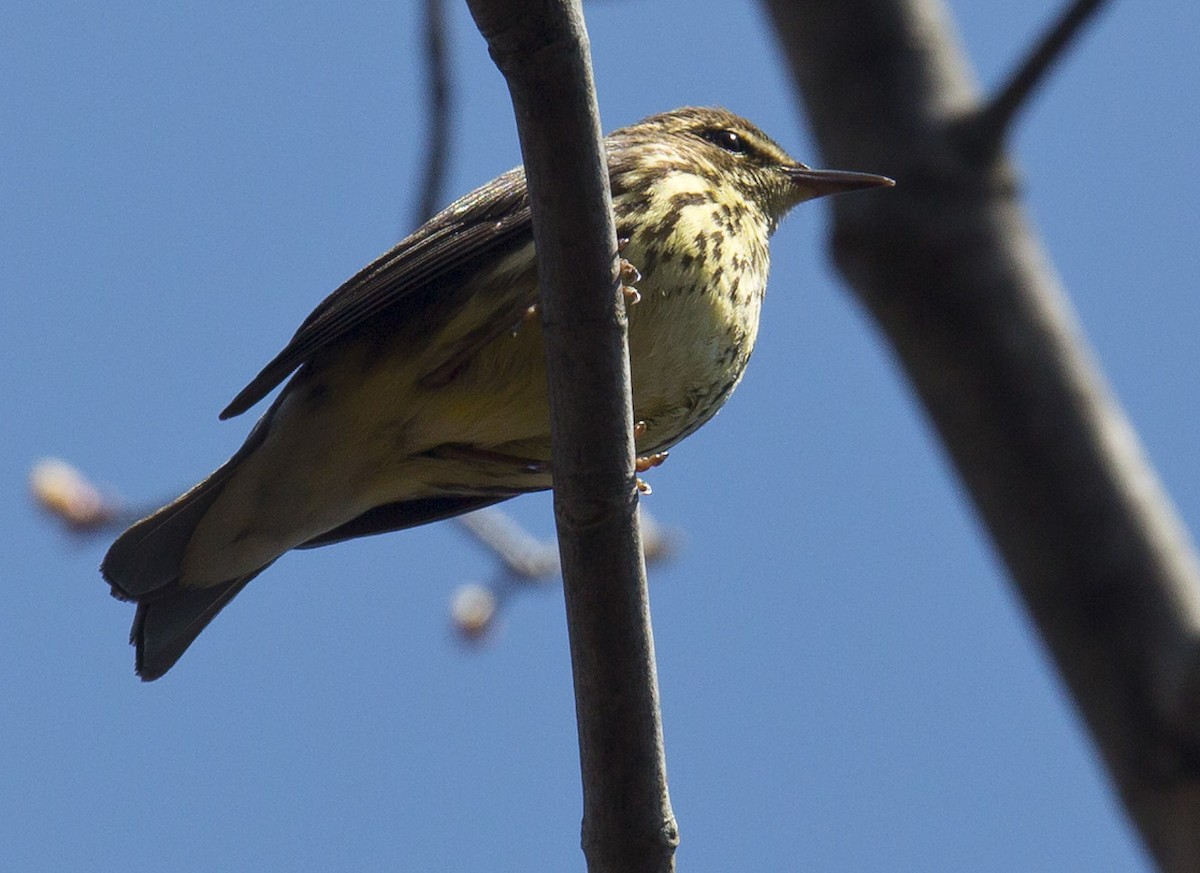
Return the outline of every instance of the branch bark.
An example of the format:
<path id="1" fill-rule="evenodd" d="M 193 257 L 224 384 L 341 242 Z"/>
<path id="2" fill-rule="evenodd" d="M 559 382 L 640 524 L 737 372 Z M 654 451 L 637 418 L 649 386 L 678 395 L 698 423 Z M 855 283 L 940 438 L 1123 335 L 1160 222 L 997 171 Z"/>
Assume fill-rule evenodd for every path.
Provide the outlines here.
<path id="1" fill-rule="evenodd" d="M 1014 169 L 999 142 L 1017 105 L 988 103 L 977 93 L 943 7 L 934 0 L 766 0 L 826 163 L 870 167 L 899 180 L 887 196 L 836 199 L 833 256 L 858 296 L 883 330 L 947 449 L 1097 743 L 1122 799 L 1154 857 L 1165 871 L 1194 870 L 1200 862 L 1200 671 L 1196 670 L 1200 620 L 1200 568 L 1194 548 L 1083 338 L 1080 326 L 1018 202 Z M 978 124 L 990 124 L 991 148 L 980 148 Z M 1016 104 L 1032 89 L 1024 84 Z"/>
<path id="2" fill-rule="evenodd" d="M 472 15 L 510 89 L 528 178 L 541 287 L 540 309 L 547 354 L 553 443 L 554 497 L 575 686 L 584 800 L 583 846 L 591 872 L 673 871 L 677 829 L 669 804 L 644 563 L 638 521 L 625 310 L 618 280 L 616 239 L 586 33 L 579 0 L 468 0 Z"/>

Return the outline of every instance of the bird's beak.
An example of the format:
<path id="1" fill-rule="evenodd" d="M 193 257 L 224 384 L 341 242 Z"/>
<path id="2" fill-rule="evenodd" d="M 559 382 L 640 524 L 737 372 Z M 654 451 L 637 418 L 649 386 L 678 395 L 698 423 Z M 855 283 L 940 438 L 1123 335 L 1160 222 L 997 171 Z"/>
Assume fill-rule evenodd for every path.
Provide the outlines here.
<path id="1" fill-rule="evenodd" d="M 815 169 L 801 165 L 785 168 L 784 172 L 797 188 L 804 192 L 803 199 L 812 199 L 824 196 L 878 187 L 893 187 L 895 183 L 893 179 L 880 175 L 850 171 Z"/>

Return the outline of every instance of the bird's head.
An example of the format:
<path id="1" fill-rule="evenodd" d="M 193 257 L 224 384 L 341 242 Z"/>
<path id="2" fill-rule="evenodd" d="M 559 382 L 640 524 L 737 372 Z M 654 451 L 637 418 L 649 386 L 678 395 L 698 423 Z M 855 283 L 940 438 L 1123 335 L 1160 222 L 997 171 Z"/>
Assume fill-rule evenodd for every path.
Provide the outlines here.
<path id="1" fill-rule="evenodd" d="M 891 179 L 875 174 L 835 170 L 815 169 L 797 161 L 753 123 L 725 109 L 686 107 L 650 117 L 613 133 L 608 139 L 615 177 L 626 167 L 643 181 L 648 174 L 686 173 L 724 192 L 731 205 L 740 204 L 759 208 L 772 231 L 791 208 L 802 202 L 827 195 L 895 185 Z"/>

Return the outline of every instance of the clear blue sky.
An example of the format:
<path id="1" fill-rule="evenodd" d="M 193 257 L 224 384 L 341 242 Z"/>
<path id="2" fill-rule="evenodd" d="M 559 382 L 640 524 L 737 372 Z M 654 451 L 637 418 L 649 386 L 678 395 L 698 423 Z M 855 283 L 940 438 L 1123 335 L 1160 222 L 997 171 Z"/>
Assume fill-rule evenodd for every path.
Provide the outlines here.
<path id="1" fill-rule="evenodd" d="M 63 455 L 130 500 L 157 502 L 192 484 L 239 445 L 251 421 L 217 422 L 216 413 L 281 346 L 315 303 L 409 228 L 424 126 L 415 3 L 195 5 L 11 4 L 0 15 L 0 482 L 5 605 L 0 662 L 0 869 L 77 871 L 582 870 L 576 738 L 561 598 L 553 588 L 515 601 L 489 648 L 465 650 L 447 629 L 447 601 L 458 584 L 491 576 L 493 562 L 450 524 L 289 556 L 249 587 L 163 682 L 138 683 L 125 639 L 132 609 L 111 599 L 96 570 L 105 544 L 70 541 L 28 505 L 26 471 L 42 455 Z M 1146 862 L 1111 794 L 1093 751 L 922 416 L 871 326 L 831 272 L 824 253 L 824 207 L 801 208 L 778 232 L 762 336 L 747 378 L 722 414 L 653 473 L 652 513 L 685 536 L 678 558 L 653 570 L 652 589 L 672 796 L 682 831 L 681 870 L 1146 870 Z M 1190 527 L 1200 522 L 1200 318 L 1197 173 L 1200 18 L 1190 0 L 1114 4 L 1037 99 L 1016 144 L 1030 209 L 1100 358 Z M 757 5 L 612 1 L 588 5 L 604 126 L 610 128 L 680 104 L 723 104 L 754 119 L 803 160 L 814 153 Z M 451 191 L 460 193 L 518 162 L 507 94 L 463 8 L 453 3 L 458 114 Z M 1054 3 L 954 4 L 965 43 L 985 86 L 997 82 Z M 531 497 L 509 505 L 532 531 L 550 535 L 549 501 Z"/>

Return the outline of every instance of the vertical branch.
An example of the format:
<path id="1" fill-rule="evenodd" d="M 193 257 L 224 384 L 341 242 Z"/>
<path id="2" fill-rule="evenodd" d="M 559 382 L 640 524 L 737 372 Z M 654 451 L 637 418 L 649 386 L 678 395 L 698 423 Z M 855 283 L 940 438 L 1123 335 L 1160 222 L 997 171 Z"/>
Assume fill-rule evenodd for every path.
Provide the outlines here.
<path id="1" fill-rule="evenodd" d="M 587 39 L 579 0 L 468 0 L 473 16 L 510 89 L 527 173 L 541 287 L 540 307 L 547 354 L 553 447 L 554 496 L 575 687 L 584 800 L 583 845 L 591 873 L 673 870 L 677 831 L 669 804 L 645 572 L 638 521 L 625 312 L 618 281 L 615 233 Z"/>
<path id="2" fill-rule="evenodd" d="M 1193 545 L 1088 347 L 1071 306 L 1014 195 L 1013 169 L 997 147 L 980 148 L 963 127 L 982 117 L 996 138 L 1095 4 L 1078 2 L 991 108 L 976 92 L 942 6 L 934 0 L 766 0 L 826 161 L 876 167 L 899 180 L 887 199 L 864 195 L 835 202 L 834 257 L 889 341 L 934 424 L 1094 738 L 1131 817 L 1163 870 L 1195 870 L 1200 860 L 1200 566 Z"/>

